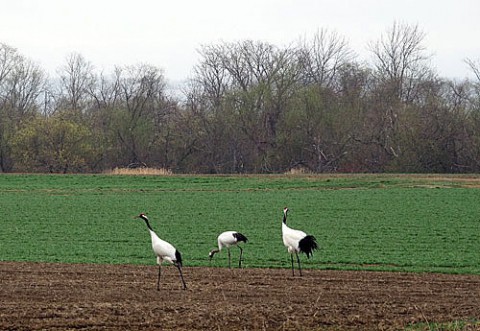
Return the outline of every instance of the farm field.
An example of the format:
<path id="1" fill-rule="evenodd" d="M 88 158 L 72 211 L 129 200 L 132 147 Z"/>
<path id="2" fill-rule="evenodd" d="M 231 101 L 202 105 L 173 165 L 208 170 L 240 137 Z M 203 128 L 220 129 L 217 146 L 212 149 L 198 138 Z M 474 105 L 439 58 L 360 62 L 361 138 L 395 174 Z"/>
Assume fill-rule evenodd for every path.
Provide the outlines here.
<path id="1" fill-rule="evenodd" d="M 161 290 L 156 292 L 156 268 L 149 266 L 122 265 L 60 264 L 0 262 L 0 273 L 2 277 L 0 309 L 0 330 L 145 330 L 397 330 L 407 328 L 415 330 L 432 330 L 432 322 L 443 322 L 437 325 L 451 325 L 453 330 L 480 328 L 478 321 L 471 318 L 480 315 L 480 277 L 463 275 L 316 270 L 306 270 L 303 277 L 291 277 L 289 270 L 252 268 L 228 270 L 224 268 L 188 267 L 184 269 L 188 290 L 182 290 L 175 267 L 164 268 L 165 281 Z"/>
<path id="2" fill-rule="evenodd" d="M 471 329 L 479 326 L 480 234 L 480 176 L 383 175 L 281 176 L 201 176 L 1 175 L 0 180 L 0 207 L 2 211 L 0 238 L 0 266 L 2 303 L 0 307 L 0 329 L 129 329 L 194 329 L 297 329 L 397 329 L 420 323 L 459 323 Z M 154 290 L 157 270 L 145 224 L 134 217 L 141 212 L 147 213 L 153 227 L 160 236 L 174 244 L 182 252 L 188 291 L 181 291 L 175 268 L 165 268 L 166 285 L 160 292 Z M 305 277 L 291 277 L 290 259 L 281 241 L 282 208 L 289 206 L 289 225 L 315 235 L 321 247 L 311 259 L 302 258 Z M 227 265 L 225 252 L 219 253 L 210 263 L 207 252 L 216 246 L 216 234 L 229 229 L 240 231 L 250 238 L 244 249 L 244 269 L 231 271 L 222 267 Z M 232 259 L 238 258 L 238 249 L 232 248 Z"/>
<path id="3" fill-rule="evenodd" d="M 304 261 L 304 268 L 439 272 L 480 274 L 480 242 L 478 238 L 480 227 L 480 178 L 377 175 L 335 176 L 261 176 L 253 177 L 231 176 L 218 177 L 206 176 L 113 176 L 75 175 L 69 176 L 27 175 L 2 175 L 0 179 L 0 208 L 1 212 L 0 255 L 2 261 L 20 261 L 125 264 L 152 264 L 153 260 L 148 232 L 142 220 L 132 218 L 142 212 L 148 213 L 153 229 L 164 239 L 173 243 L 183 254 L 186 266 L 226 266 L 226 254 L 218 254 L 210 265 L 208 253 L 216 244 L 217 233 L 230 229 L 244 233 L 249 239 L 244 258 L 245 267 L 283 268 L 289 266 L 289 258 L 281 240 L 282 207 L 289 206 L 289 225 L 315 235 L 321 248 L 312 259 Z M 231 255 L 239 254 L 236 247 Z"/>

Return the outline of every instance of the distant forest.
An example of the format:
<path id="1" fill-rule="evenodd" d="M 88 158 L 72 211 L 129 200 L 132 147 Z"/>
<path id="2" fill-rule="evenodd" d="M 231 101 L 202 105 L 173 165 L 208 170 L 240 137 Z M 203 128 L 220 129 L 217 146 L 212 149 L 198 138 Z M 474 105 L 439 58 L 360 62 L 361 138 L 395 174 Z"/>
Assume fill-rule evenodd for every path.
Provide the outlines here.
<path id="1" fill-rule="evenodd" d="M 69 55 L 54 77 L 49 77 L 42 68 L 10 46 L 0 43 L 0 172 L 96 173 L 119 167 L 147 167 L 168 169 L 175 173 L 281 173 L 297 170 L 315 173 L 334 172 L 402 172 L 457 173 L 480 172 L 480 59 L 465 59 L 465 66 L 472 70 L 474 79 L 455 79 L 440 77 L 430 65 L 430 55 L 423 42 L 426 35 L 415 25 L 395 23 L 378 40 L 366 45 L 371 55 L 368 61 L 360 60 L 344 38 L 336 33 L 323 29 L 286 47 L 280 47 L 267 42 L 247 40 L 199 46 L 199 61 L 192 69 L 192 77 L 185 81 L 181 93 L 170 93 L 162 69 L 148 64 L 115 67 L 110 73 L 96 71 L 94 65 L 77 52 Z"/>

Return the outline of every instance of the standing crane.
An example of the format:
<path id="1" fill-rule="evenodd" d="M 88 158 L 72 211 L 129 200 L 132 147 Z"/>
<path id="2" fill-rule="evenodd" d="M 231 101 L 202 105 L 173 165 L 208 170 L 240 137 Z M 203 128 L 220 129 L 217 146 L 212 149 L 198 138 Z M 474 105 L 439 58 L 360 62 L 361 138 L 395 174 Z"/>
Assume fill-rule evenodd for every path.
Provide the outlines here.
<path id="1" fill-rule="evenodd" d="M 231 259 L 230 246 L 236 246 L 240 249 L 239 268 L 241 268 L 241 264 L 243 252 L 243 250 L 239 243 L 242 242 L 246 243 L 248 239 L 242 234 L 238 232 L 234 231 L 228 231 L 221 233 L 218 237 L 218 249 L 214 249 L 209 252 L 210 261 L 214 255 L 222 250 L 222 248 L 227 248 L 228 254 L 228 265 L 231 269 Z"/>
<path id="2" fill-rule="evenodd" d="M 167 242 L 159 238 L 150 225 L 148 217 L 143 213 L 142 213 L 136 217 L 144 220 L 147 226 L 151 236 L 152 248 L 157 258 L 157 262 L 159 267 L 158 271 L 157 290 L 160 290 L 161 264 L 166 261 L 176 266 L 178 269 L 183 286 L 184 291 L 187 287 L 183 277 L 182 270 L 182 258 L 181 254 L 174 246 Z"/>
<path id="3" fill-rule="evenodd" d="M 318 245 L 316 239 L 313 235 L 308 235 L 302 231 L 293 229 L 287 226 L 287 215 L 289 210 L 286 206 L 283 210 L 282 234 L 283 242 L 291 256 L 292 273 L 294 277 L 294 267 L 293 254 L 295 254 L 297 260 L 300 276 L 302 276 L 301 266 L 299 257 L 298 253 L 302 252 L 306 254 L 308 259 L 313 255 L 313 251 L 317 249 Z"/>

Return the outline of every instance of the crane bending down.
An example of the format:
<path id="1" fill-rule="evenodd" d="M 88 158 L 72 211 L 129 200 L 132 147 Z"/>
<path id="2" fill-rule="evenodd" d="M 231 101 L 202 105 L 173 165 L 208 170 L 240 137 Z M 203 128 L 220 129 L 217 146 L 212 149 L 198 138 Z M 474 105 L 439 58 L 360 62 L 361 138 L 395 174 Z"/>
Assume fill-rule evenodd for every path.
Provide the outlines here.
<path id="1" fill-rule="evenodd" d="M 147 226 L 151 236 L 152 248 L 154 252 L 157 257 L 157 262 L 159 267 L 158 271 L 157 290 L 160 290 L 161 264 L 166 261 L 176 266 L 178 269 L 183 286 L 184 291 L 187 287 L 183 277 L 182 268 L 182 258 L 181 254 L 174 246 L 167 242 L 159 238 L 152 228 L 146 215 L 142 213 L 136 217 L 144 220 Z"/>
<path id="2" fill-rule="evenodd" d="M 298 254 L 301 252 L 306 254 L 309 259 L 313 254 L 314 250 L 318 249 L 318 245 L 316 239 L 313 235 L 308 235 L 302 231 L 293 229 L 287 226 L 287 215 L 289 210 L 286 206 L 283 211 L 282 234 L 283 242 L 291 256 L 292 273 L 294 277 L 294 267 L 293 254 L 295 254 L 297 260 L 300 276 L 302 276 L 302 273 L 300 261 Z"/>
<path id="3" fill-rule="evenodd" d="M 240 250 L 239 264 L 239 268 L 241 268 L 241 263 L 242 259 L 243 251 L 242 247 L 237 244 L 241 242 L 247 243 L 247 237 L 240 233 L 235 231 L 228 231 L 221 233 L 218 237 L 218 249 L 214 249 L 209 252 L 210 261 L 214 255 L 222 250 L 222 248 L 227 248 L 228 254 L 228 265 L 231 269 L 231 258 L 230 247 L 236 245 Z"/>

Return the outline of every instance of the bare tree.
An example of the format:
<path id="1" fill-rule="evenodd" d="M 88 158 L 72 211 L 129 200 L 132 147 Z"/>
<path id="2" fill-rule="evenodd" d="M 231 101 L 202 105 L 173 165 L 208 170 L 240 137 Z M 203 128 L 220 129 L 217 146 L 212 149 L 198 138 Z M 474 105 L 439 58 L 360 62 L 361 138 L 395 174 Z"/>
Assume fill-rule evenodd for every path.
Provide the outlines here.
<path id="1" fill-rule="evenodd" d="M 171 111 L 173 106 L 165 93 L 165 89 L 166 85 L 162 70 L 154 66 L 141 64 L 143 65 L 129 66 L 116 69 L 118 77 L 118 87 L 120 91 L 121 105 L 121 111 L 117 111 L 117 116 L 115 132 L 121 147 L 125 152 L 125 162 L 131 163 L 144 162 L 151 157 L 152 150 L 161 138 L 162 128 L 165 118 Z"/>
<path id="2" fill-rule="evenodd" d="M 16 49 L 2 43 L 0 43 L 0 171 L 4 172 L 6 171 L 10 171 L 13 165 L 13 161 L 11 157 L 11 150 L 10 141 L 13 134 L 11 117 L 12 113 L 6 106 L 8 102 L 9 93 L 6 82 L 10 74 L 14 69 L 18 60 L 19 56 Z"/>
<path id="3" fill-rule="evenodd" d="M 85 107 L 85 97 L 88 96 L 88 91 L 90 87 L 94 82 L 93 69 L 93 65 L 89 62 L 80 54 L 76 53 L 73 53 L 67 57 L 65 65 L 59 69 L 60 80 L 61 84 L 61 100 L 65 103 L 61 107 L 64 109 L 69 108 L 75 112 L 80 111 Z"/>
<path id="4" fill-rule="evenodd" d="M 119 101 L 121 92 L 120 87 L 120 80 L 119 78 L 121 71 L 120 69 L 116 68 L 111 76 L 106 76 L 102 73 L 92 76 L 92 81 L 87 87 L 87 92 L 93 102 L 92 107 L 97 110 L 115 107 Z"/>
<path id="5" fill-rule="evenodd" d="M 480 109 L 480 59 L 479 59 L 475 61 L 467 58 L 466 62 L 471 69 L 476 78 L 476 81 L 471 84 L 472 87 L 469 99 L 473 110 L 479 111 Z"/>
<path id="6" fill-rule="evenodd" d="M 8 171 L 12 170 L 14 164 L 11 154 L 11 141 L 16 132 L 22 124 L 38 110 L 38 97 L 44 87 L 45 79 L 43 71 L 35 64 L 18 53 L 17 50 L 4 44 L 0 44 L 0 171 Z"/>
<path id="7" fill-rule="evenodd" d="M 345 38 L 341 37 L 335 32 L 331 32 L 326 29 L 321 29 L 315 33 L 311 41 L 306 40 L 302 41 L 299 47 L 299 61 L 302 68 L 302 79 L 305 84 L 315 84 L 321 87 L 328 88 L 333 88 L 339 72 L 354 61 L 354 55 Z"/>
<path id="8" fill-rule="evenodd" d="M 211 103 L 214 109 L 218 109 L 223 98 L 227 90 L 231 85 L 231 78 L 224 63 L 225 61 L 225 47 L 222 45 L 214 45 L 210 46 L 202 46 L 199 53 L 203 60 L 198 65 L 194 67 L 196 86 L 201 87 L 201 92 Z"/>
<path id="9" fill-rule="evenodd" d="M 428 78 L 432 75 L 432 71 L 428 65 L 429 55 L 427 55 L 423 42 L 425 35 L 417 25 L 412 25 L 402 24 L 395 22 L 391 28 L 376 42 L 369 45 L 370 50 L 373 54 L 373 60 L 376 76 L 379 82 L 388 88 L 389 92 L 394 96 L 400 100 L 408 102 L 412 101 L 414 97 L 415 88 L 420 81 Z"/>
<path id="10" fill-rule="evenodd" d="M 289 49 L 281 49 L 269 43 L 248 40 L 234 43 L 224 43 L 212 46 L 203 46 L 200 53 L 204 59 L 195 68 L 195 84 L 191 85 L 190 101 L 195 97 L 198 102 L 196 107 L 190 102 L 191 109 L 196 109 L 197 115 L 201 116 L 202 128 L 204 132 L 204 149 L 210 157 L 210 163 L 213 169 L 221 169 L 224 164 L 230 164 L 233 171 L 241 171 L 246 163 L 268 171 L 270 167 L 268 158 L 272 148 L 275 148 L 278 122 L 287 105 L 287 101 L 293 90 L 293 86 L 298 80 L 298 67 L 294 51 Z M 248 152 L 241 149 L 248 144 Z"/>
<path id="11" fill-rule="evenodd" d="M 278 125 L 287 108 L 288 100 L 294 92 L 295 85 L 298 81 L 300 72 L 296 55 L 296 50 L 288 48 L 279 48 L 273 45 L 263 42 L 243 41 L 245 42 L 227 45 L 228 53 L 224 64 L 232 78 L 233 84 L 232 95 L 232 107 L 237 115 L 239 126 L 247 138 L 256 148 L 252 156 L 254 167 L 263 171 L 270 171 L 275 167 L 271 164 L 274 151 L 277 147 Z"/>
<path id="12" fill-rule="evenodd" d="M 478 82 L 479 84 L 480 82 L 480 59 L 475 61 L 475 60 L 470 59 L 466 59 L 465 61 L 468 66 L 469 66 L 476 78 Z"/>
<path id="13" fill-rule="evenodd" d="M 15 112 L 19 119 L 29 114 L 31 115 L 37 110 L 38 106 L 37 100 L 42 91 L 44 91 L 45 81 L 45 76 L 42 70 L 35 64 L 31 60 L 23 59 L 18 62 L 14 69 L 12 70 L 6 83 L 8 90 L 8 104 Z"/>
<path id="14" fill-rule="evenodd" d="M 18 53 L 16 49 L 0 42 L 0 86 L 4 80 L 10 73 L 14 68 L 17 62 L 21 56 Z"/>
<path id="15" fill-rule="evenodd" d="M 434 80 L 434 74 L 428 65 L 429 58 L 423 45 L 424 33 L 415 25 L 400 24 L 395 22 L 392 27 L 376 42 L 368 45 L 373 54 L 374 74 L 374 82 L 372 90 L 372 97 L 370 109 L 368 113 L 366 125 L 370 130 L 365 130 L 363 137 L 360 141 L 371 146 L 373 151 L 377 147 L 375 160 L 371 161 L 381 170 L 390 160 L 402 156 L 402 144 L 399 133 L 402 129 L 400 120 L 406 111 L 416 100 L 423 99 L 422 94 L 426 93 L 425 87 L 434 86 L 425 82 Z"/>

